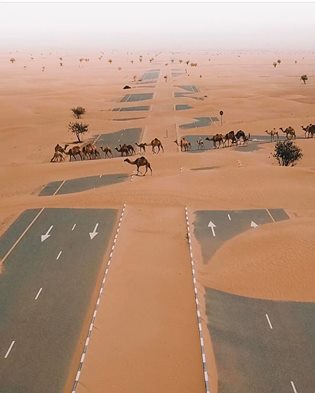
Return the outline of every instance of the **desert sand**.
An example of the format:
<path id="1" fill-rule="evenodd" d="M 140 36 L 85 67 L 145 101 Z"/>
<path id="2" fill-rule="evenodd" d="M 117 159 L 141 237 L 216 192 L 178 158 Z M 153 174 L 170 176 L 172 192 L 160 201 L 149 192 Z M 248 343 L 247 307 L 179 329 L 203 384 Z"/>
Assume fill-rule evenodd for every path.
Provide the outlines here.
<path id="1" fill-rule="evenodd" d="M 25 208 L 58 207 L 120 208 L 126 203 L 126 211 L 111 268 L 77 391 L 81 393 L 115 392 L 125 393 L 200 392 L 204 391 L 201 359 L 189 255 L 186 239 L 185 206 L 189 208 L 191 223 L 195 209 L 214 209 L 284 208 L 291 218 L 287 221 L 263 226 L 259 232 L 247 232 L 225 243 L 208 264 L 203 262 L 197 241 L 192 239 L 196 258 L 198 289 L 208 287 L 250 297 L 279 300 L 315 301 L 315 292 L 311 281 L 314 276 L 315 172 L 315 139 L 299 139 L 295 142 L 303 149 L 304 158 L 294 167 L 279 167 L 273 156 L 274 143 L 268 143 L 251 152 L 232 149 L 220 149 L 193 154 L 180 152 L 173 141 L 186 133 L 178 127 L 198 116 L 219 116 L 219 111 L 224 110 L 223 123 L 188 131 L 197 135 L 215 134 L 241 129 L 253 136 L 263 134 L 266 129 L 293 126 L 299 136 L 304 136 L 300 126 L 315 122 L 314 106 L 315 90 L 312 74 L 315 63 L 315 54 L 304 52 L 249 52 L 159 53 L 151 65 L 148 60 L 156 53 L 142 53 L 143 61 L 139 62 L 139 53 L 107 53 L 99 60 L 100 53 L 55 51 L 32 52 L 34 60 L 30 60 L 30 51 L 0 53 L 0 105 L 2 109 L 0 171 L 1 178 L 0 207 L 0 233 L 4 232 Z M 165 152 L 154 156 L 149 149 L 146 155 L 153 167 L 153 176 L 137 177 L 119 184 L 74 194 L 38 198 L 39 191 L 50 181 L 94 175 L 125 172 L 132 175 L 134 169 L 120 158 L 74 162 L 50 163 L 55 145 L 75 142 L 76 137 L 67 130 L 67 124 L 73 120 L 69 109 L 80 104 L 88 110 L 82 121 L 89 123 L 89 132 L 82 137 L 84 141 L 100 133 L 114 132 L 123 128 L 140 127 L 144 129 L 142 141 L 148 142 L 155 137 L 161 138 Z M 112 119 L 137 116 L 130 112 L 112 112 L 112 108 L 128 104 L 118 102 L 126 93 L 154 92 L 154 99 L 135 104 L 152 106 L 150 111 L 141 113 L 144 119 L 117 121 Z M 151 69 L 161 69 L 161 74 L 155 88 L 137 86 L 131 81 Z M 200 91 L 194 95 L 204 99 L 174 98 L 175 85 L 197 85 Z M 216 369 L 211 347 L 211 338 L 206 336 L 206 346 L 212 392 L 216 390 Z M 70 392 L 83 346 L 80 341 L 64 392 Z M 82 342 L 97 298 L 95 293 L 91 302 L 91 311 L 82 330 Z M 194 108 L 187 111 L 174 111 L 174 104 L 189 104 Z M 179 59 L 195 61 L 199 66 L 191 67 L 179 63 Z M 183 70 L 183 75 L 171 77 L 171 69 Z M 309 82 L 304 85 L 299 79 L 302 74 L 309 75 Z M 283 61 L 275 69 L 271 64 L 279 58 Z M 89 57 L 89 62 L 79 62 L 79 57 Z M 133 87 L 128 91 L 121 89 L 126 83 Z M 209 170 L 191 171 L 202 167 L 213 167 Z M 59 57 L 63 57 L 63 66 L 59 66 Z M 17 60 L 11 65 L 9 58 L 13 57 Z"/>

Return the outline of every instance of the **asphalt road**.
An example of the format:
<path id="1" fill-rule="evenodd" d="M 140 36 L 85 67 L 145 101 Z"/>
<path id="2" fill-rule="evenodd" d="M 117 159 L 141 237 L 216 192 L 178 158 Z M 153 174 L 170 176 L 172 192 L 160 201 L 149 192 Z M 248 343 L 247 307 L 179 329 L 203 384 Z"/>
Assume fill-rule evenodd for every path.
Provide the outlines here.
<path id="1" fill-rule="evenodd" d="M 196 121 L 190 123 L 182 124 L 178 128 L 185 129 L 197 128 L 209 126 L 215 121 L 218 121 L 217 117 L 195 117 Z"/>
<path id="2" fill-rule="evenodd" d="M 39 194 L 39 196 L 45 196 L 66 194 L 71 193 L 80 192 L 113 184 L 125 181 L 129 176 L 126 174 L 120 173 L 118 174 L 102 175 L 79 178 L 67 180 L 58 181 L 50 182 L 43 188 Z"/>
<path id="3" fill-rule="evenodd" d="M 196 238 L 200 243 L 204 261 L 204 263 L 211 263 L 210 259 L 219 247 L 226 241 L 247 230 L 255 230 L 255 228 L 250 225 L 259 225 L 258 226 L 275 221 L 281 221 L 289 218 L 285 211 L 282 209 L 254 209 L 250 210 L 224 210 L 196 211 L 194 225 L 194 234 Z M 211 222 L 215 225 L 212 231 Z"/>
<path id="4" fill-rule="evenodd" d="M 128 94 L 124 96 L 121 100 L 121 102 L 134 102 L 148 100 L 153 98 L 153 93 L 136 93 L 134 94 Z"/>
<path id="5" fill-rule="evenodd" d="M 68 374 L 70 363 L 87 313 L 91 295 L 109 243 L 117 215 L 117 211 L 112 209 L 37 209 L 25 211 L 0 239 L 1 258 L 4 259 L 4 270 L 0 277 L 0 393 L 61 393 Z M 25 230 L 25 234 L 16 245 L 15 243 Z"/>
<path id="6" fill-rule="evenodd" d="M 113 111 L 148 111 L 150 110 L 150 106 L 134 106 L 132 107 L 128 107 L 114 108 Z"/>
<path id="7" fill-rule="evenodd" d="M 206 310 L 209 330 L 213 344 L 218 374 L 218 393 L 313 393 L 315 389 L 315 303 L 289 302 L 272 301 L 248 298 L 234 295 L 206 288 Z"/>

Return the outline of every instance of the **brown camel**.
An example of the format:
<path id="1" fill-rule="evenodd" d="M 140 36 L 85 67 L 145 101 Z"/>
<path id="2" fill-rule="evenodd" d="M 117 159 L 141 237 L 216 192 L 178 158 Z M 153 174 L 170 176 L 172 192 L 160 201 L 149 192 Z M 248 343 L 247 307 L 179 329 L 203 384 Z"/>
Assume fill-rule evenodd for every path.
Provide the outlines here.
<path id="1" fill-rule="evenodd" d="M 49 161 L 52 162 L 61 162 L 65 160 L 63 154 L 61 152 L 57 151 L 56 150 L 51 160 Z"/>
<path id="2" fill-rule="evenodd" d="M 70 160 L 71 162 L 71 157 L 73 157 L 76 161 L 76 156 L 79 156 L 82 161 L 83 157 L 81 150 L 79 146 L 74 146 L 74 147 L 69 149 L 68 151 L 64 150 L 64 152 L 65 154 L 70 156 Z"/>
<path id="3" fill-rule="evenodd" d="M 184 136 L 183 139 L 182 137 L 179 144 L 177 140 L 174 141 L 174 143 L 176 143 L 179 147 L 180 145 L 181 151 L 186 151 L 190 150 L 191 146 L 191 143 L 186 140 Z"/>
<path id="4" fill-rule="evenodd" d="M 285 130 L 281 127 L 279 128 L 282 132 L 286 134 L 286 138 L 289 139 L 294 139 L 296 138 L 296 134 L 294 129 L 290 126 L 285 129 Z"/>
<path id="5" fill-rule="evenodd" d="M 301 127 L 305 132 L 305 138 L 307 137 L 308 139 L 311 135 L 312 139 L 315 133 L 315 125 L 311 124 L 309 124 L 309 125 L 305 127 L 301 126 Z"/>
<path id="6" fill-rule="evenodd" d="M 164 149 L 163 146 L 161 142 L 158 138 L 154 138 L 151 142 L 150 144 L 145 144 L 148 146 L 152 146 L 152 151 L 154 154 L 158 154 L 160 151 L 161 149 L 164 153 Z M 157 147 L 157 152 L 156 150 Z"/>
<path id="7" fill-rule="evenodd" d="M 137 167 L 137 176 L 140 172 L 139 168 L 142 166 L 145 166 L 146 171 L 145 172 L 143 175 L 144 177 L 147 172 L 149 168 L 152 176 L 152 169 L 149 162 L 145 157 L 142 156 L 133 161 L 129 161 L 131 160 L 128 158 L 123 161 L 127 162 L 132 165 L 136 165 Z"/>
<path id="8" fill-rule="evenodd" d="M 146 144 L 144 143 L 139 143 L 141 144 L 136 143 L 136 146 L 138 146 L 140 151 L 139 151 L 141 154 L 142 150 L 145 154 L 146 150 Z"/>
<path id="9" fill-rule="evenodd" d="M 65 144 L 64 149 L 59 143 L 55 146 L 54 150 L 55 148 L 55 152 L 57 152 L 64 153 L 64 152 L 69 145 L 67 144 Z"/>
<path id="10" fill-rule="evenodd" d="M 127 156 L 129 155 L 129 151 L 127 147 L 127 145 L 122 145 L 121 147 L 121 144 L 119 148 L 115 147 L 115 150 L 119 152 L 120 154 L 121 152 L 121 157 L 123 157 L 124 153 L 126 157 Z"/>
<path id="11" fill-rule="evenodd" d="M 101 149 L 105 154 L 105 159 L 108 156 L 113 157 L 112 151 L 110 147 L 106 146 L 104 147 L 102 146 L 100 147 Z"/>
<path id="12" fill-rule="evenodd" d="M 236 139 L 234 131 L 232 131 L 228 132 L 225 136 L 224 141 L 224 148 L 227 141 L 228 143 L 228 147 L 230 146 L 230 142 L 231 140 L 233 146 L 233 143 L 237 143 L 237 139 Z"/>
<path id="13" fill-rule="evenodd" d="M 217 134 L 212 137 L 213 138 L 206 137 L 205 140 L 212 141 L 213 141 L 214 147 L 215 148 L 220 148 L 220 145 L 224 146 L 224 138 L 222 134 Z M 218 147 L 217 145 L 218 142 Z"/>
<path id="14" fill-rule="evenodd" d="M 100 157 L 100 154 L 95 144 L 91 143 L 89 143 L 82 147 L 82 152 L 84 157 L 88 157 L 90 159 Z"/>
<path id="15" fill-rule="evenodd" d="M 242 139 L 243 143 L 243 144 L 250 139 L 250 133 L 247 138 L 247 136 L 246 136 L 244 131 L 243 130 L 239 130 L 235 135 L 236 140 L 237 142 L 241 142 Z"/>
<path id="16" fill-rule="evenodd" d="M 275 128 L 274 127 L 271 131 L 265 130 L 266 133 L 271 136 L 271 142 L 274 141 L 275 135 L 277 138 L 278 141 L 279 139 L 279 135 L 278 130 L 277 132 Z"/>

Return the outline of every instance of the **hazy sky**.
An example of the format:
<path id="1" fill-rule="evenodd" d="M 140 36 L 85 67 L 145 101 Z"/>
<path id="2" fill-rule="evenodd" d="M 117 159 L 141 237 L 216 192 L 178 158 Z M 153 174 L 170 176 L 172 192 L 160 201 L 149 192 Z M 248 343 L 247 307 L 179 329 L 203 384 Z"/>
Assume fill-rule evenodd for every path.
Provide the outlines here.
<path id="1" fill-rule="evenodd" d="M 315 3 L 177 3 L 129 3 L 0 3 L 0 45 L 14 49 L 24 47 L 38 46 L 42 48 L 53 47 L 64 48 L 68 46 L 79 47 L 137 49 L 213 49 L 302 49 L 315 50 Z"/>

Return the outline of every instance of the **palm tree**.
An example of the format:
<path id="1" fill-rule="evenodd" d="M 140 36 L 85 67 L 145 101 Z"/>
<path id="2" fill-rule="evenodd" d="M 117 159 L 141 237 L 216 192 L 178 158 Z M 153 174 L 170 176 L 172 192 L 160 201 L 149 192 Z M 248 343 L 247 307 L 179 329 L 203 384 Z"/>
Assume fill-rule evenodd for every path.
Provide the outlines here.
<path id="1" fill-rule="evenodd" d="M 301 80 L 304 82 L 304 85 L 308 79 L 308 76 L 305 74 L 301 76 L 300 79 Z"/>
<path id="2" fill-rule="evenodd" d="M 77 106 L 79 107 L 72 108 L 71 111 L 73 112 L 73 116 L 77 119 L 80 119 L 82 115 L 86 113 L 86 111 L 84 107 L 83 107 Z"/>
<path id="3" fill-rule="evenodd" d="M 10 62 L 13 64 L 16 60 L 15 58 L 10 58 Z"/>
<path id="4" fill-rule="evenodd" d="M 80 134 L 82 134 L 88 131 L 88 124 L 81 123 L 77 122 L 73 123 L 71 121 L 68 125 L 68 129 L 72 132 L 75 133 L 79 143 L 80 142 L 81 142 L 80 138 Z"/>

